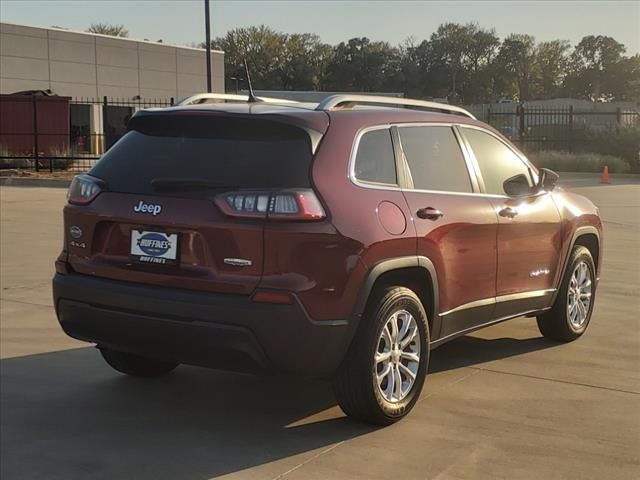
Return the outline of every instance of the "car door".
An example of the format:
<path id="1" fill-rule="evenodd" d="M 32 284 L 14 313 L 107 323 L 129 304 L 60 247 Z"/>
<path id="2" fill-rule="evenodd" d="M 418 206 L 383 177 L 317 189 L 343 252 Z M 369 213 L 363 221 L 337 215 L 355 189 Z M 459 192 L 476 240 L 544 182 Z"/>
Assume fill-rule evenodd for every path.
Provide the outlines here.
<path id="1" fill-rule="evenodd" d="M 496 274 L 496 247 L 497 217 L 489 199 L 473 192 L 478 188 L 452 125 L 424 125 L 398 125 L 394 130 L 406 171 L 403 191 L 412 214 L 417 236 L 417 254 L 429 258 L 433 263 L 437 273 L 439 289 L 440 325 L 439 331 L 432 332 L 433 341 L 487 323 L 493 317 Z"/>
<path id="2" fill-rule="evenodd" d="M 515 315 L 549 306 L 555 286 L 553 282 L 559 262 L 562 242 L 560 215 L 550 192 L 538 191 L 534 188 L 536 174 L 528 163 L 513 149 L 495 134 L 479 128 L 461 127 L 461 131 L 477 164 L 480 186 L 492 204 L 499 220 L 497 243 L 498 262 L 496 288 L 496 318 Z M 528 195 L 513 197 L 505 192 L 504 181 L 522 174 L 531 189 Z"/>

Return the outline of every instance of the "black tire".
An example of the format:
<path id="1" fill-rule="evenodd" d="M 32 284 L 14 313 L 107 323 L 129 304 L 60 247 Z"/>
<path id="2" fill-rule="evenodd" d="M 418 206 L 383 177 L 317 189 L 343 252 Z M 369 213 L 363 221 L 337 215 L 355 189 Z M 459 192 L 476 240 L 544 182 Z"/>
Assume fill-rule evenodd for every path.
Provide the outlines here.
<path id="1" fill-rule="evenodd" d="M 585 332 L 589 324 L 593 310 L 596 290 L 596 274 L 595 265 L 591 253 L 586 247 L 578 245 L 573 248 L 567 267 L 561 282 L 559 290 L 554 303 L 551 309 L 537 317 L 537 321 L 538 327 L 543 336 L 552 340 L 564 342 L 569 342 L 577 339 Z M 579 263 L 585 263 L 589 272 L 591 281 L 591 295 L 586 317 L 583 323 L 579 326 L 574 325 L 570 320 L 567 307 L 569 299 L 571 278 Z"/>
<path id="2" fill-rule="evenodd" d="M 179 363 L 156 360 L 129 353 L 117 351 L 102 347 L 99 349 L 105 361 L 114 369 L 120 372 L 131 376 L 147 378 L 153 378 L 166 375 L 175 369 Z"/>
<path id="3" fill-rule="evenodd" d="M 334 391 L 339 405 L 346 414 L 356 420 L 377 425 L 389 425 L 399 420 L 409 413 L 417 401 L 422 390 L 428 368 L 429 354 L 429 329 L 425 310 L 420 300 L 414 292 L 404 287 L 388 287 L 373 293 L 360 323 L 360 327 L 344 360 L 333 380 Z M 399 310 L 405 310 L 414 317 L 420 339 L 411 343 L 416 347 L 419 342 L 420 351 L 418 366 L 414 382 L 405 397 L 395 402 L 388 401 L 383 395 L 376 379 L 377 367 L 374 358 L 379 345 L 382 330 L 393 313 Z M 404 372 L 404 380 L 408 378 Z"/>

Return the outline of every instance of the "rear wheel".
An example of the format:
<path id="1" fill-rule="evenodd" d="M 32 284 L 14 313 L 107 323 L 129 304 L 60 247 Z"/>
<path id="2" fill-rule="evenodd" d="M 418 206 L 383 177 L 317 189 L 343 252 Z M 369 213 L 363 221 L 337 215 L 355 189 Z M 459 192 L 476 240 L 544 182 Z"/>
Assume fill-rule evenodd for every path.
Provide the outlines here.
<path id="1" fill-rule="evenodd" d="M 178 363 L 156 360 L 124 352 L 117 351 L 102 347 L 100 347 L 100 351 L 104 359 L 111 367 L 120 372 L 132 376 L 150 378 L 163 376 L 174 370 L 178 365 Z"/>
<path id="2" fill-rule="evenodd" d="M 540 332 L 547 338 L 558 341 L 568 342 L 577 339 L 586 331 L 592 314 L 595 296 L 595 265 L 590 251 L 585 246 L 576 246 L 573 250 L 553 307 L 547 312 L 537 317 L 537 321 Z"/>
<path id="3" fill-rule="evenodd" d="M 418 399 L 424 383 L 429 357 L 429 330 L 425 311 L 419 299 L 412 290 L 402 287 L 388 287 L 374 294 L 362 319 L 359 331 L 333 382 L 334 389 L 339 405 L 347 415 L 357 420 L 380 425 L 388 425 L 404 417 L 413 407 Z"/>

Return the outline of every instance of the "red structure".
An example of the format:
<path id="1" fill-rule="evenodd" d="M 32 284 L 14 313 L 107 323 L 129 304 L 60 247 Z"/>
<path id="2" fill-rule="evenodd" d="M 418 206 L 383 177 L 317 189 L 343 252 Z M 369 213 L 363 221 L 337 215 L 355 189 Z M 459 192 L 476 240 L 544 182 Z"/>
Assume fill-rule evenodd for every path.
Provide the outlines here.
<path id="1" fill-rule="evenodd" d="M 0 147 L 15 155 L 33 155 L 36 149 L 41 157 L 65 151 L 69 148 L 70 119 L 70 97 L 51 96 L 39 95 L 35 91 L 22 94 L 0 95 Z"/>

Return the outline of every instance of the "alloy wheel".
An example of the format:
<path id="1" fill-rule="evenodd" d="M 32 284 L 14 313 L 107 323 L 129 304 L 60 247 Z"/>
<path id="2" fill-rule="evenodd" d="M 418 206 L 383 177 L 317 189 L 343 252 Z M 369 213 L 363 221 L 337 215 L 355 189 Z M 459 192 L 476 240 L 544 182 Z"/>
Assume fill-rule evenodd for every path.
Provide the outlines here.
<path id="1" fill-rule="evenodd" d="M 585 262 L 581 261 L 575 267 L 570 280 L 568 288 L 567 303 L 567 314 L 572 327 L 575 329 L 581 328 L 587 319 L 591 303 L 592 289 L 592 283 L 591 272 Z"/>
<path id="2" fill-rule="evenodd" d="M 378 388 L 383 397 L 390 403 L 395 403 L 404 399 L 411 390 L 415 382 L 420 363 L 421 347 L 420 332 L 415 318 L 406 310 L 398 310 L 390 316 L 382 329 L 375 354 L 375 375 Z"/>

